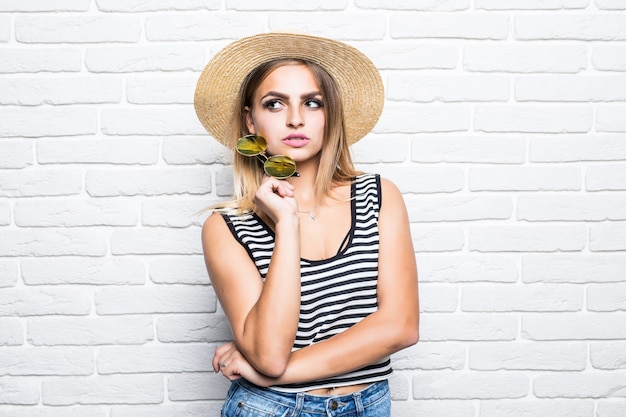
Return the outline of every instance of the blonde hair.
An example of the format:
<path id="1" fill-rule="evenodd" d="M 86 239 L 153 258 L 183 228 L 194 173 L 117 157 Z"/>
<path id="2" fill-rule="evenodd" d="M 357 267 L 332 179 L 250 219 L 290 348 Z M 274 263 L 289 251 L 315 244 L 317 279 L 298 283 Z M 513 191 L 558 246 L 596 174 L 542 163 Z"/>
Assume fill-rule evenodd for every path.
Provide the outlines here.
<path id="1" fill-rule="evenodd" d="M 279 59 L 263 63 L 250 72 L 241 85 L 238 95 L 237 103 L 233 113 L 233 130 L 232 135 L 233 145 L 238 138 L 250 133 L 247 128 L 246 120 L 247 114 L 246 108 L 253 109 L 253 97 L 259 86 L 271 72 L 280 67 L 288 65 L 303 65 L 311 71 L 320 89 L 324 105 L 323 109 L 325 117 L 324 138 L 322 149 L 318 156 L 319 166 L 315 183 L 315 194 L 318 201 L 329 196 L 333 185 L 344 184 L 360 173 L 354 166 L 348 145 L 345 133 L 342 102 L 339 90 L 333 78 L 320 66 L 309 61 L 294 59 Z M 253 197 L 263 178 L 263 171 L 259 166 L 259 159 L 243 156 L 234 151 L 233 170 L 233 180 L 234 191 L 233 200 L 218 205 L 213 208 L 236 208 L 238 213 L 257 210 L 253 201 Z"/>

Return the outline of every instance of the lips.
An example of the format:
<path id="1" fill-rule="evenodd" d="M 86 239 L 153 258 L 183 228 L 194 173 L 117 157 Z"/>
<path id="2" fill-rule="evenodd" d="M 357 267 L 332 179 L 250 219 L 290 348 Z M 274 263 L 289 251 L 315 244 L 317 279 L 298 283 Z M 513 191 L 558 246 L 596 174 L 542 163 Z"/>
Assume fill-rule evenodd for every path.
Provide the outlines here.
<path id="1" fill-rule="evenodd" d="M 282 142 L 287 145 L 291 147 L 302 147 L 309 143 L 310 139 L 304 135 L 300 135 L 292 134 L 283 139 Z"/>

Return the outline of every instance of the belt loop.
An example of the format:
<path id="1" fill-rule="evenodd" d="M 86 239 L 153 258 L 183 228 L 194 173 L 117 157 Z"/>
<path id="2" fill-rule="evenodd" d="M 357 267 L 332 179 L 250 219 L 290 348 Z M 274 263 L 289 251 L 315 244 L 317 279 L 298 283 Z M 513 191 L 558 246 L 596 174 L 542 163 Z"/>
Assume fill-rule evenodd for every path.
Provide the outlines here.
<path id="1" fill-rule="evenodd" d="M 303 408 L 304 404 L 305 394 L 303 393 L 297 393 L 296 398 L 296 404 L 291 415 L 291 417 L 297 417 L 301 415 Z"/>
<path id="2" fill-rule="evenodd" d="M 356 392 L 352 394 L 354 400 L 357 416 L 357 417 L 361 417 L 365 416 L 365 411 L 362 400 L 361 392 Z"/>

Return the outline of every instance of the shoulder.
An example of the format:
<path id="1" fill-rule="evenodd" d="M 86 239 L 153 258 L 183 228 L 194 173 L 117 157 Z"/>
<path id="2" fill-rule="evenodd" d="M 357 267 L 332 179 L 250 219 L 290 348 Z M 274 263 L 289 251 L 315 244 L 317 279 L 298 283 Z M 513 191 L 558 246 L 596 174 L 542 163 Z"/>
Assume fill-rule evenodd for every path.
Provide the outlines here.
<path id="1" fill-rule="evenodd" d="M 403 197 L 401 192 L 399 188 L 393 182 L 386 178 L 380 177 L 380 192 L 381 210 L 388 211 L 395 211 L 399 209 L 405 210 L 404 209 L 405 206 Z"/>

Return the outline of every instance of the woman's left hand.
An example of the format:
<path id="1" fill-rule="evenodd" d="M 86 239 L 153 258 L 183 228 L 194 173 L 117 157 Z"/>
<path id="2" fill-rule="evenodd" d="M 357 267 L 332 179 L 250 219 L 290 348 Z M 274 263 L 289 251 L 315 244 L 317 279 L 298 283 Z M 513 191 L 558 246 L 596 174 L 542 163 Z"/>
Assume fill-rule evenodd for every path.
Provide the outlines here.
<path id="1" fill-rule="evenodd" d="M 216 373 L 221 371 L 223 376 L 232 381 L 242 377 L 249 382 L 258 386 L 265 387 L 272 385 L 272 379 L 258 372 L 247 360 L 238 349 L 234 342 L 229 342 L 217 348 L 212 361 L 213 368 Z"/>

